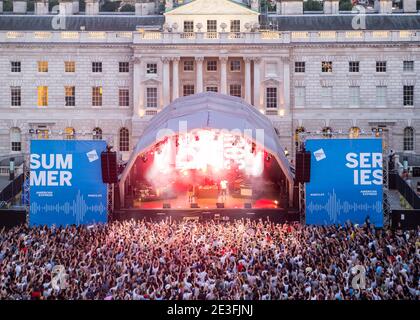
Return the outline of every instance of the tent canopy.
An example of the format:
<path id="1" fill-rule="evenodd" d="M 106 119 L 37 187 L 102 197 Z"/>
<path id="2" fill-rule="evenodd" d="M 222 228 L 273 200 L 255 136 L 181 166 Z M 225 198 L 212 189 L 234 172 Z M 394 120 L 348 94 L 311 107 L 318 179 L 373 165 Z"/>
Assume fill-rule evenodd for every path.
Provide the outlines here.
<path id="1" fill-rule="evenodd" d="M 239 131 L 275 157 L 285 176 L 291 185 L 293 185 L 293 175 L 291 171 L 289 162 L 285 156 L 284 151 L 280 144 L 279 139 L 270 120 L 262 114 L 254 107 L 243 100 L 239 98 L 211 92 L 207 92 L 177 99 L 166 107 L 151 120 L 139 140 L 123 173 L 120 182 L 120 190 L 124 190 L 123 186 L 128 175 L 138 156 L 156 144 L 161 139 L 165 136 L 176 135 L 183 132 L 182 123 L 187 126 L 186 131 L 189 132 L 198 129 L 214 129 L 218 130 Z M 264 137 L 264 146 L 260 143 L 257 132 L 261 132 L 263 129 Z"/>

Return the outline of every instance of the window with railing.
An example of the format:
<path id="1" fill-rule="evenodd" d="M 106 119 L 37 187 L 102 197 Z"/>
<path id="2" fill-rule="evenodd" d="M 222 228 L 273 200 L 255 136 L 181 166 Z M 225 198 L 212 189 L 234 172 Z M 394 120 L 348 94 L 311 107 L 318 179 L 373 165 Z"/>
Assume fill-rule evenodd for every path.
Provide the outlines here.
<path id="1" fill-rule="evenodd" d="M 194 31 L 194 21 L 190 21 L 186 20 L 188 21 L 184 21 L 184 27 L 183 32 L 186 33 L 193 33 Z"/>
<path id="2" fill-rule="evenodd" d="M 235 33 L 240 33 L 241 31 L 240 24 L 240 20 L 231 20 L 230 25 L 230 32 Z"/>
<path id="3" fill-rule="evenodd" d="M 207 20 L 207 32 L 212 33 L 218 32 L 217 31 L 217 20 Z"/>

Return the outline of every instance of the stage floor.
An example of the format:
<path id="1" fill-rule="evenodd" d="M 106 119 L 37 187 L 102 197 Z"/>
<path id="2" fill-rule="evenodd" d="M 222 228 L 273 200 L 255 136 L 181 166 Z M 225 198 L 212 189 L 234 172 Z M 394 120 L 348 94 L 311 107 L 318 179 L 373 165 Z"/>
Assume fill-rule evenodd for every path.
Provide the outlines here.
<path id="1" fill-rule="evenodd" d="M 216 209 L 218 201 L 224 203 L 224 207 L 228 209 L 242 209 L 246 203 L 251 203 L 252 208 L 263 209 L 274 209 L 278 208 L 278 200 L 271 198 L 252 199 L 244 198 L 239 198 L 228 195 L 224 201 L 220 197 L 219 199 L 213 198 L 204 198 L 196 199 L 199 209 Z M 141 202 L 137 200 L 133 200 L 133 209 L 162 209 L 164 203 L 171 205 L 171 209 L 197 210 L 197 208 L 192 209 L 187 194 L 181 195 L 174 199 Z"/>

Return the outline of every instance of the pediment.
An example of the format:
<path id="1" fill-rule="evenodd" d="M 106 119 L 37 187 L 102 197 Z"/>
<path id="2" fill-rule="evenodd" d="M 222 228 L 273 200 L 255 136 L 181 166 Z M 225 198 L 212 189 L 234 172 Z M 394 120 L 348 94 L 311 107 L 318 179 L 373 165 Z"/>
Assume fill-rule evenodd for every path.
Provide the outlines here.
<path id="1" fill-rule="evenodd" d="M 164 14 L 165 16 L 170 15 L 237 15 L 259 15 L 259 13 L 245 6 L 230 0 L 196 0 L 181 6 L 173 9 L 169 11 Z"/>
<path id="2" fill-rule="evenodd" d="M 153 78 L 151 79 L 147 79 L 142 82 L 145 85 L 159 85 L 161 82 L 158 80 Z"/>

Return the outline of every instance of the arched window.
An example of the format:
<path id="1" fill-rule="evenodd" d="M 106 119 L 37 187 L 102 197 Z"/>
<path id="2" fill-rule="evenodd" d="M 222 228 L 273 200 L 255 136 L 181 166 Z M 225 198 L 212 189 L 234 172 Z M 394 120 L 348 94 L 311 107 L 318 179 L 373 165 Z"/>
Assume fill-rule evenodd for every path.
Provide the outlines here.
<path id="1" fill-rule="evenodd" d="M 67 140 L 74 140 L 75 138 L 75 129 L 71 127 L 66 127 L 65 129 L 64 136 L 65 134 L 64 138 Z"/>
<path id="2" fill-rule="evenodd" d="M 119 134 L 119 150 L 124 152 L 125 151 L 129 151 L 129 130 L 126 128 L 121 128 Z"/>
<path id="3" fill-rule="evenodd" d="M 413 151 L 414 149 L 414 129 L 411 127 L 406 127 L 404 130 L 403 145 L 404 151 Z"/>
<path id="4" fill-rule="evenodd" d="M 324 137 L 328 138 L 332 138 L 332 131 L 331 127 L 325 127 L 322 129 L 322 133 Z"/>
<path id="5" fill-rule="evenodd" d="M 97 127 L 93 129 L 93 140 L 102 140 L 102 129 L 98 127 Z"/>
<path id="6" fill-rule="evenodd" d="M 21 147 L 21 131 L 19 128 L 15 127 L 13 128 L 11 128 L 10 133 L 11 151 L 14 152 L 21 152 L 22 148 Z"/>
<path id="7" fill-rule="evenodd" d="M 358 138 L 360 134 L 360 128 L 358 127 L 351 127 L 349 131 L 349 137 L 352 138 Z"/>

